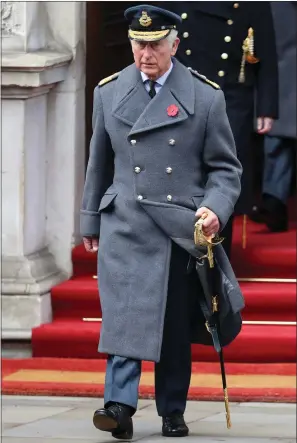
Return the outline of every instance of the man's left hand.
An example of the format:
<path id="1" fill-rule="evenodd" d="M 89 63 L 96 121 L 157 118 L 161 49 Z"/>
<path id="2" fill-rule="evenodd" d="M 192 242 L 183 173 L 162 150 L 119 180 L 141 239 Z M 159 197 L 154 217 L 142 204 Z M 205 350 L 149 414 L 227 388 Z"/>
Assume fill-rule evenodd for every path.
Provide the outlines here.
<path id="1" fill-rule="evenodd" d="M 266 134 L 271 130 L 273 123 L 273 119 L 269 117 L 258 117 L 257 120 L 257 130 L 258 134 Z"/>
<path id="2" fill-rule="evenodd" d="M 212 235 L 218 233 L 218 232 L 220 228 L 220 224 L 219 220 L 217 216 L 214 212 L 209 209 L 205 207 L 202 207 L 197 210 L 196 214 L 195 214 L 197 218 L 199 218 L 205 213 L 207 213 L 207 217 L 205 219 L 203 223 L 203 232 L 207 237 Z"/>

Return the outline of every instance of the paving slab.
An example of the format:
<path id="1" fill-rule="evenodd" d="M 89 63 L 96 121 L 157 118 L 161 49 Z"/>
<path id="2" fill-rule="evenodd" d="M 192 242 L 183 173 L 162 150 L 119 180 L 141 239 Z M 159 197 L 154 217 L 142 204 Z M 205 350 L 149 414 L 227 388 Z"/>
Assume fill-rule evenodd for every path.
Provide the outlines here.
<path id="1" fill-rule="evenodd" d="M 30 397 L 2 396 L 3 413 L 2 422 L 2 443 L 112 443 L 116 442 L 109 433 L 101 432 L 94 428 L 92 418 L 94 410 L 103 406 L 103 400 L 90 398 L 44 397 Z M 224 402 L 197 402 L 189 401 L 187 407 L 185 417 L 190 429 L 190 436 L 182 440 L 186 443 L 212 443 L 216 442 L 235 443 L 296 443 L 296 405 L 275 403 L 230 403 L 232 426 L 230 430 L 226 429 L 224 406 Z M 141 443 L 176 443 L 176 439 L 161 437 L 161 420 L 157 414 L 154 400 L 140 400 L 139 409 L 134 417 L 134 436 L 133 441 L 141 441 Z"/>
<path id="2" fill-rule="evenodd" d="M 3 437 L 3 438 L 0 443 L 73 443 L 73 439 L 50 439 L 46 439 L 38 437 L 38 438 L 31 438 L 20 437 L 22 438 L 16 437 Z M 98 437 L 97 439 L 91 440 L 90 439 L 86 440 L 82 440 L 81 443 L 98 443 Z"/>
<path id="3" fill-rule="evenodd" d="M 57 415 L 70 410 L 71 408 L 67 407 L 49 406 L 40 406 L 16 405 L 6 405 L 2 403 L 2 421 L 5 423 L 27 423 L 46 418 L 50 416 Z"/>
<path id="4" fill-rule="evenodd" d="M 1 429 L 3 433 L 3 430 L 7 430 L 15 427 L 21 425 L 18 423 L 3 423 L 2 421 L 1 425 Z"/>
<path id="5" fill-rule="evenodd" d="M 62 407 L 65 403 L 67 407 L 72 408 L 78 407 L 83 408 L 92 408 L 95 410 L 99 408 L 103 407 L 104 402 L 102 398 L 81 397 L 77 397 L 51 396 L 52 397 L 44 396 L 19 396 L 3 395 L 2 398 L 3 404 L 8 405 L 28 405 L 28 403 L 33 406 L 34 405 Z M 144 400 L 140 399 L 138 403 L 138 410 L 155 404 L 154 400 Z"/>

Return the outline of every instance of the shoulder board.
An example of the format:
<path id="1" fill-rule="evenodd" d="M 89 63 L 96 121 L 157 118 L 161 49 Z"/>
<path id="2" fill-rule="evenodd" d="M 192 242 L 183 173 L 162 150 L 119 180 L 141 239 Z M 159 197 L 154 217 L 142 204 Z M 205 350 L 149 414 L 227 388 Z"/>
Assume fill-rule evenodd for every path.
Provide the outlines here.
<path id="1" fill-rule="evenodd" d="M 220 89 L 220 87 L 217 83 L 213 82 L 210 80 L 205 76 L 201 74 L 195 70 L 191 69 L 193 68 L 188 68 L 192 74 L 206 83 L 210 85 L 214 88 L 216 89 Z"/>
<path id="2" fill-rule="evenodd" d="M 115 79 L 119 76 L 120 73 L 118 72 L 116 73 L 115 73 L 101 80 L 98 84 L 100 86 L 102 86 Z"/>

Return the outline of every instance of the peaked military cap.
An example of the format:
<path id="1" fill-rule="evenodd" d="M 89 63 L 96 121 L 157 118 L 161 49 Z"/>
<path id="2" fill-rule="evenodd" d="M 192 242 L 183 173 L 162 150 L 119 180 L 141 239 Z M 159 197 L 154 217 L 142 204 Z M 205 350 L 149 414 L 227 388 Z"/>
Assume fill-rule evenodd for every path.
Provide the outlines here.
<path id="1" fill-rule="evenodd" d="M 182 22 L 181 18 L 176 14 L 167 10 L 154 6 L 144 4 L 128 8 L 124 13 L 125 17 L 129 22 L 129 28 L 128 35 L 131 40 L 142 41 L 157 41 L 166 38 L 170 33 L 173 28 L 177 30 L 178 24 Z"/>

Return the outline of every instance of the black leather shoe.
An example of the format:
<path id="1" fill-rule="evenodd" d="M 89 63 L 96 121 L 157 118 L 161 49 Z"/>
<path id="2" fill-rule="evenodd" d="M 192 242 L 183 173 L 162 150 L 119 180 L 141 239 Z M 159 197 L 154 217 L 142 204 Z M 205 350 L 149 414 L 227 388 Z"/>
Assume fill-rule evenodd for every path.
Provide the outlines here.
<path id="1" fill-rule="evenodd" d="M 267 213 L 261 204 L 259 205 L 254 205 L 252 208 L 249 218 L 256 223 L 265 223 L 267 215 Z"/>
<path id="2" fill-rule="evenodd" d="M 188 436 L 189 432 L 189 430 L 184 420 L 184 419 L 183 415 L 179 414 L 181 415 L 175 415 L 167 417 L 162 417 L 163 426 L 162 427 L 162 435 L 166 437 L 183 437 Z"/>
<path id="3" fill-rule="evenodd" d="M 130 407 L 118 404 L 113 404 L 107 408 L 103 408 L 95 411 L 93 418 L 93 423 L 96 428 L 103 431 L 111 432 L 113 437 L 119 439 L 123 439 L 127 440 L 132 439 L 133 435 L 133 424 L 132 419 L 130 415 Z"/>
<path id="4" fill-rule="evenodd" d="M 285 204 L 275 197 L 264 193 L 262 203 L 253 207 L 250 215 L 250 219 L 257 223 L 265 223 L 271 232 L 283 232 L 288 230 L 288 215 L 287 208 Z"/>

